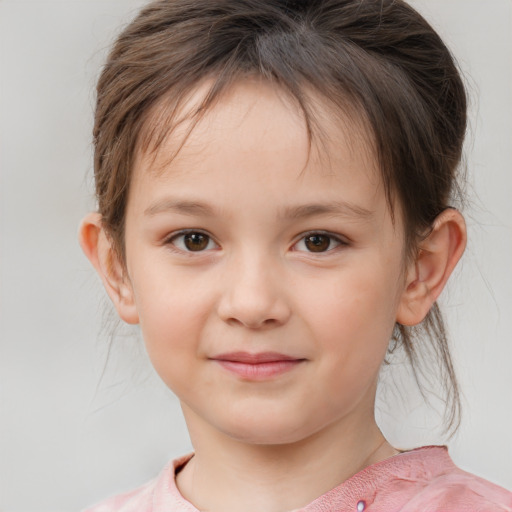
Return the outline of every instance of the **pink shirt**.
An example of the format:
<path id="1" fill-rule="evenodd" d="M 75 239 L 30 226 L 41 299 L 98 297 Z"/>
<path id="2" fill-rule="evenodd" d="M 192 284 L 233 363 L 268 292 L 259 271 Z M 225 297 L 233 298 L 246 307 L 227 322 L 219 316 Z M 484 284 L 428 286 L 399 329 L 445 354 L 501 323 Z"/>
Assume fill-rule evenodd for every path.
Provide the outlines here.
<path id="1" fill-rule="evenodd" d="M 304 507 L 292 512 L 481 512 L 512 512 L 512 493 L 500 487 L 460 469 L 454 465 L 445 447 L 429 446 L 403 453 L 368 467 Z M 189 455 L 176 460 L 167 466 L 157 478 L 137 490 L 111 498 L 83 512 L 199 512 L 196 508 L 181 495 L 175 484 L 175 470 L 191 459 Z"/>

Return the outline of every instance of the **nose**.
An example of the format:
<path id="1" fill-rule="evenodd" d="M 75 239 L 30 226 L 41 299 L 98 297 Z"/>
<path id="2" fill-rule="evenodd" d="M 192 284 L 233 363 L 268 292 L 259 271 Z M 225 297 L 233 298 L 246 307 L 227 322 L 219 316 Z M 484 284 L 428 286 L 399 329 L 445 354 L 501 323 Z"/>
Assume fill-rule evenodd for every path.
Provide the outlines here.
<path id="1" fill-rule="evenodd" d="M 218 313 L 221 319 L 230 324 L 243 326 L 250 329 L 259 329 L 277 327 L 285 324 L 289 319 L 291 312 L 282 281 L 278 277 L 279 271 L 267 258 L 251 256 L 244 258 L 240 258 L 235 262 L 231 262 L 229 270 L 223 276 L 223 292 L 218 305 Z"/>

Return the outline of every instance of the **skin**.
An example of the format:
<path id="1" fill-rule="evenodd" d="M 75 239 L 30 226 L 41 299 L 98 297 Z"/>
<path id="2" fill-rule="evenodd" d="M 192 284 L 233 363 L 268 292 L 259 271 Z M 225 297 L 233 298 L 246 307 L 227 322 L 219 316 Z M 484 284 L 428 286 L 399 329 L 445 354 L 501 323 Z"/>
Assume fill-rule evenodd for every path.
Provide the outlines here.
<path id="1" fill-rule="evenodd" d="M 420 322 L 436 299 L 465 247 L 465 223 L 457 211 L 446 210 L 437 220 L 431 235 L 421 243 L 416 260 L 406 263 L 400 207 L 393 224 L 376 164 L 364 133 L 347 119 L 334 121 L 324 111 L 323 128 L 329 135 L 321 147 L 309 147 L 304 121 L 297 107 L 265 82 L 249 81 L 235 85 L 198 123 L 175 158 L 171 160 L 188 125 L 183 122 L 155 155 L 139 154 L 134 168 L 126 215 L 126 262 L 118 261 L 97 213 L 89 215 L 81 225 L 81 245 L 98 271 L 121 317 L 129 323 L 140 323 L 148 354 L 160 377 L 179 397 L 196 454 L 177 477 L 181 493 L 200 510 L 281 512 L 303 506 L 368 465 L 396 454 L 375 424 L 374 406 L 377 378 L 395 322 L 411 325 Z M 300 361 L 289 371 L 260 381 L 243 378 L 225 369 L 217 359 L 219 354 L 242 351 L 248 353 L 277 352 Z M 192 251 L 182 230 L 192 230 L 205 244 L 200 250 Z M 199 87 L 183 110 L 201 101 L 205 91 Z M 316 252 L 308 237 L 314 233 L 323 250 Z"/>

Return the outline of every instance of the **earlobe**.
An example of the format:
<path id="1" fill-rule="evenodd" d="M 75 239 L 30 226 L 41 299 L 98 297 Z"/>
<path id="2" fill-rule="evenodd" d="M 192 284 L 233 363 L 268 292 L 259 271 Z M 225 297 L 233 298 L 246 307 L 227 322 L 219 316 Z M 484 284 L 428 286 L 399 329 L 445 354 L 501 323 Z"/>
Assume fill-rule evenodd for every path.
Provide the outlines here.
<path id="1" fill-rule="evenodd" d="M 102 225 L 100 213 L 89 213 L 82 221 L 79 230 L 79 241 L 83 251 L 94 267 L 102 280 L 103 284 L 119 315 L 126 323 L 135 324 L 139 321 L 133 290 L 120 261 Z"/>
<path id="2" fill-rule="evenodd" d="M 426 315 L 443 290 L 447 281 L 464 252 L 467 238 L 464 218 L 458 211 L 452 208 L 447 208 L 435 219 L 431 231 L 425 239 L 420 242 L 416 258 L 410 265 L 407 272 L 405 288 L 402 294 L 397 314 L 397 322 L 403 325 L 418 325 Z"/>

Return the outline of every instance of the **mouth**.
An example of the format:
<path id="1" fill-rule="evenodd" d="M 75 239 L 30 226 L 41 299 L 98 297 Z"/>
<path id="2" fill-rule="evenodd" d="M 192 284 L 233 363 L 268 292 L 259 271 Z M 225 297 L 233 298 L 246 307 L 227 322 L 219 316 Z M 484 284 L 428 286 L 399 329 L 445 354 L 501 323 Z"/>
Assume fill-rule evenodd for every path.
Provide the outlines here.
<path id="1" fill-rule="evenodd" d="M 302 358 L 298 358 L 274 352 L 251 353 L 243 352 L 235 352 L 217 355 L 210 359 L 218 364 L 224 369 L 233 374 L 245 380 L 264 380 L 276 377 L 294 369 L 306 360 Z"/>

